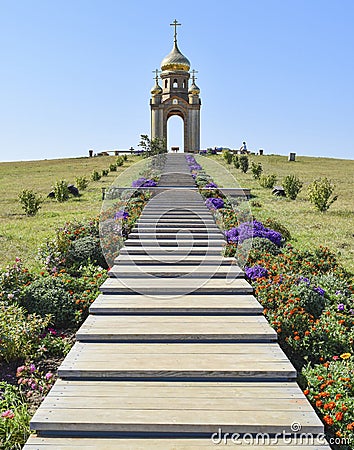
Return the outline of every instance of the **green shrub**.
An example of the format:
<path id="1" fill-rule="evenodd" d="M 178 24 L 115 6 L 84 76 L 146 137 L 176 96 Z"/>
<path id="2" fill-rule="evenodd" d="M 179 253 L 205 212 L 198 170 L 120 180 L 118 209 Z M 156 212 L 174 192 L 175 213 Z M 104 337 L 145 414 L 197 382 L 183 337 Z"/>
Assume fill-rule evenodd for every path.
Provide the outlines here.
<path id="1" fill-rule="evenodd" d="M 48 276 L 39 278 L 23 290 L 20 300 L 21 305 L 25 307 L 30 313 L 35 312 L 44 317 L 50 314 L 52 317 L 52 322 L 55 326 L 64 328 L 69 327 L 75 324 L 75 315 L 76 307 L 72 297 L 68 291 L 68 286 L 58 277 Z"/>
<path id="2" fill-rule="evenodd" d="M 20 259 L 16 257 L 15 263 L 11 265 L 6 267 L 6 269 L 0 271 L 0 301 L 12 302 L 12 303 L 16 302 L 21 291 L 24 286 L 28 284 L 33 280 L 33 275 L 27 270 L 29 269 L 24 268 Z"/>
<path id="3" fill-rule="evenodd" d="M 257 237 L 252 239 L 252 247 L 251 251 L 255 251 L 261 253 L 259 254 L 265 253 L 269 253 L 273 255 L 277 255 L 281 253 L 281 249 L 267 238 L 261 238 Z"/>
<path id="4" fill-rule="evenodd" d="M 122 156 L 118 156 L 116 159 L 116 165 L 117 167 L 122 166 L 124 162 L 124 158 Z"/>
<path id="5" fill-rule="evenodd" d="M 14 304 L 9 306 L 4 302 L 0 302 L 0 334 L 1 338 L 0 355 L 0 363 L 2 359 L 8 362 L 14 361 L 28 357 L 33 353 L 39 336 L 43 332 L 50 322 L 50 317 L 46 314 L 43 318 L 35 314 L 29 316 L 23 308 Z"/>
<path id="6" fill-rule="evenodd" d="M 0 384 L 0 413 L 2 417 L 0 417 L 0 441 L 2 450 L 18 450 L 22 449 L 30 434 L 29 422 L 31 417 L 26 400 L 25 396 L 21 393 L 17 387 L 3 381 Z"/>
<path id="7" fill-rule="evenodd" d="M 334 192 L 335 187 L 333 183 L 325 177 L 325 178 L 316 179 L 309 185 L 308 190 L 308 198 L 310 202 L 314 204 L 314 205 L 319 211 L 324 212 L 328 209 L 333 202 L 337 200 L 338 196 L 332 196 Z"/>
<path id="8" fill-rule="evenodd" d="M 223 152 L 223 156 L 227 164 L 231 164 L 232 160 L 232 156 L 233 156 L 231 152 L 228 150 L 224 150 Z"/>
<path id="9" fill-rule="evenodd" d="M 109 170 L 107 169 L 103 169 L 102 172 L 102 177 L 104 177 L 108 176 L 109 172 Z"/>
<path id="10" fill-rule="evenodd" d="M 127 161 L 128 160 L 128 156 L 129 155 L 125 154 L 123 156 L 124 161 Z"/>
<path id="11" fill-rule="evenodd" d="M 272 189 L 276 183 L 277 182 L 277 178 L 275 174 L 271 174 L 269 175 L 261 175 L 259 182 L 262 187 Z"/>
<path id="12" fill-rule="evenodd" d="M 291 239 L 291 235 L 289 230 L 282 224 L 274 219 L 270 218 L 267 218 L 263 223 L 266 227 L 274 230 L 280 233 L 285 241 L 289 241 Z"/>
<path id="13" fill-rule="evenodd" d="M 256 200 L 252 200 L 251 202 L 250 200 L 250 206 L 256 208 L 261 208 L 263 206 L 262 203 Z"/>
<path id="14" fill-rule="evenodd" d="M 116 172 L 117 170 L 117 165 L 112 163 L 111 165 L 110 163 L 109 170 L 112 172 Z"/>
<path id="15" fill-rule="evenodd" d="M 32 216 L 36 215 L 38 211 L 41 207 L 41 205 L 43 201 L 42 197 L 31 190 L 24 189 L 20 194 L 19 192 L 19 202 L 21 203 L 22 207 L 25 212 L 27 216 Z"/>
<path id="16" fill-rule="evenodd" d="M 84 190 L 86 189 L 89 183 L 86 177 L 82 176 L 78 177 L 77 176 L 75 180 L 76 184 L 76 185 L 79 190 L 79 191 Z"/>
<path id="17" fill-rule="evenodd" d="M 252 174 L 254 179 L 260 179 L 261 173 L 262 175 L 263 169 L 261 163 L 256 163 L 252 162 L 251 167 Z"/>
<path id="18" fill-rule="evenodd" d="M 300 180 L 296 175 L 290 174 L 283 178 L 282 183 L 283 187 L 287 197 L 293 200 L 295 200 L 300 191 L 301 191 L 303 184 Z"/>
<path id="19" fill-rule="evenodd" d="M 53 188 L 54 194 L 54 198 L 59 202 L 63 202 L 67 200 L 68 200 L 69 196 L 68 184 L 66 180 L 59 180 L 54 184 Z"/>
<path id="20" fill-rule="evenodd" d="M 91 175 L 91 180 L 94 181 L 99 181 L 101 178 L 101 176 L 99 172 L 95 170 L 94 169 Z"/>
<path id="21" fill-rule="evenodd" d="M 247 173 L 249 166 L 249 160 L 247 155 L 240 155 L 239 158 L 240 169 L 243 173 Z"/>
<path id="22" fill-rule="evenodd" d="M 239 169 L 240 167 L 239 157 L 236 153 L 233 157 L 233 163 L 236 169 Z"/>
<path id="23" fill-rule="evenodd" d="M 104 257 L 101 250 L 100 239 L 96 237 L 90 236 L 84 236 L 73 241 L 70 246 L 68 250 L 67 257 L 67 264 L 76 266 L 85 265 L 89 262 L 91 262 L 102 267 L 107 267 Z"/>

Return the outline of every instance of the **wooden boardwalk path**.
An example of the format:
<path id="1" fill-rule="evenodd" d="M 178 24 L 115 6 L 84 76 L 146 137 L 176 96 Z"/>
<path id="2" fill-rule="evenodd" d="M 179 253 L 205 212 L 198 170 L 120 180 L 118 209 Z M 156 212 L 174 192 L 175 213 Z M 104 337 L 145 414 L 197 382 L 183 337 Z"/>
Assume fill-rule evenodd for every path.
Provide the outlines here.
<path id="1" fill-rule="evenodd" d="M 324 431 L 322 424 L 296 382 L 296 371 L 278 345 L 276 334 L 262 315 L 262 310 L 240 268 L 233 264 L 233 259 L 220 257 L 224 239 L 199 193 L 189 189 L 194 183 L 183 155 L 168 155 L 160 185 L 172 188 L 154 197 L 147 205 L 110 272 L 110 277 L 101 287 L 102 292 L 90 308 L 90 315 L 77 333 L 77 341 L 59 369 L 60 377 L 31 420 L 31 427 L 38 433 L 27 441 L 24 450 L 62 449 L 175 450 L 213 449 L 226 444 L 219 442 L 219 434 L 239 433 L 238 441 L 228 446 L 244 445 L 253 449 L 283 449 L 287 448 L 329 450 L 329 446 L 318 438 Z M 300 433 L 312 433 L 314 438 L 300 439 Z M 258 442 L 254 435 L 258 433 L 266 434 Z"/>

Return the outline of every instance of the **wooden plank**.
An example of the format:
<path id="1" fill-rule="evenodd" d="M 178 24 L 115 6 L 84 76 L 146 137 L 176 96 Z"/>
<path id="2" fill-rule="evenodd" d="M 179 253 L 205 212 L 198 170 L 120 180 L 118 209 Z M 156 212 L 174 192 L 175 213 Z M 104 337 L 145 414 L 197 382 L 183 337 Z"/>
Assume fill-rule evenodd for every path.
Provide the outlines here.
<path id="1" fill-rule="evenodd" d="M 134 246 L 132 247 L 145 246 L 150 248 L 159 247 L 163 248 L 168 247 L 176 248 L 185 247 L 187 249 L 197 247 L 220 247 L 220 253 L 226 240 L 220 238 L 216 239 L 194 239 L 193 237 L 182 239 L 178 238 L 174 239 L 144 239 L 143 237 L 138 239 L 132 239 L 128 238 L 123 244 L 127 247 Z"/>
<path id="2" fill-rule="evenodd" d="M 228 280 L 213 278 L 197 278 L 189 277 L 177 278 L 171 283 L 166 279 L 158 278 L 151 276 L 136 278 L 121 278 L 117 277 L 113 278 L 108 278 L 100 287 L 101 292 L 108 293 L 117 293 L 139 292 L 148 295 L 172 295 L 176 296 L 180 294 L 185 294 L 192 291 L 198 294 L 253 294 L 253 288 L 246 280 L 239 278 Z"/>
<path id="3" fill-rule="evenodd" d="M 165 316 L 155 315 L 151 316 L 115 315 L 90 315 L 75 335 L 77 339 L 84 342 L 93 341 L 144 341 L 148 340 L 155 341 L 197 341 L 201 342 L 218 340 L 222 342 L 229 341 L 268 342 L 277 340 L 277 334 L 262 315 L 242 316 L 198 316 L 175 316 L 171 315 Z"/>
<path id="4" fill-rule="evenodd" d="M 47 437 L 31 436 L 22 450 L 43 450 L 47 449 L 64 450 L 78 449 L 99 450 L 192 450 L 200 448 L 210 450 L 215 450 L 219 439 L 217 434 L 214 438 L 214 444 L 210 438 L 198 439 L 199 438 L 180 439 L 148 438 L 144 439 L 110 438 L 53 438 Z M 284 444 L 284 440 L 280 440 L 275 444 L 274 438 L 270 438 L 263 446 L 262 440 L 258 440 L 261 445 L 256 445 L 249 444 L 250 438 L 247 442 L 247 448 L 255 450 L 268 450 L 276 448 L 278 450 L 287 450 L 292 447 L 297 450 L 330 450 L 330 446 L 323 444 L 323 440 L 314 438 L 313 444 L 305 445 L 298 445 L 298 439 L 293 439 L 292 442 L 288 438 Z M 231 446 L 236 444 L 230 444 Z"/>
<path id="5" fill-rule="evenodd" d="M 200 314 L 204 313 L 213 314 L 262 314 L 263 308 L 253 295 L 187 295 L 176 298 L 155 298 L 143 295 L 118 295 L 100 294 L 90 307 L 90 314 L 141 314 L 145 313 L 152 314 L 178 314 L 191 313 Z"/>
<path id="6" fill-rule="evenodd" d="M 161 247 L 149 247 L 145 246 L 143 247 L 124 247 L 120 250 L 120 254 L 141 255 L 155 255 L 188 256 L 192 255 L 209 256 L 221 256 L 222 247 L 194 247 L 190 248 L 168 247 L 159 246 Z"/>
<path id="7" fill-rule="evenodd" d="M 167 253 L 156 256 L 157 255 L 125 255 L 120 254 L 115 260 L 115 264 L 120 264 L 128 262 L 130 263 L 133 262 L 136 264 L 160 264 L 164 263 L 172 265 L 180 264 L 185 265 L 205 265 L 209 264 L 214 265 L 216 264 L 221 265 L 227 265 L 236 264 L 236 263 L 234 258 L 227 258 L 220 255 L 214 256 L 186 255 L 170 255 Z"/>
<path id="8" fill-rule="evenodd" d="M 114 277 L 144 276 L 147 274 L 153 275 L 159 277 L 169 277 L 173 278 L 180 277 L 197 277 L 232 278 L 243 278 L 245 275 L 243 271 L 236 265 L 224 266 L 207 264 L 209 265 L 200 265 L 195 267 L 179 265 L 178 267 L 162 265 L 141 266 L 134 264 L 128 266 L 114 265 L 109 271 L 109 276 Z"/>
<path id="9" fill-rule="evenodd" d="M 196 344 L 192 352 L 191 344 L 180 344 L 179 348 L 172 344 L 167 344 L 163 347 L 155 347 L 157 344 L 150 344 L 142 348 L 140 344 L 128 344 L 124 347 L 120 344 L 76 343 L 60 367 L 58 371 L 60 377 L 106 379 L 104 378 L 121 379 L 135 378 L 140 379 L 175 379 L 188 378 L 192 380 L 203 379 L 234 379 L 267 379 L 288 380 L 296 377 L 296 371 L 280 349 L 276 350 L 269 348 L 269 353 L 257 349 L 263 344 L 249 344 L 233 348 L 234 344 L 226 344 L 227 350 L 223 354 L 219 344 L 215 344 L 213 353 L 207 344 Z"/>

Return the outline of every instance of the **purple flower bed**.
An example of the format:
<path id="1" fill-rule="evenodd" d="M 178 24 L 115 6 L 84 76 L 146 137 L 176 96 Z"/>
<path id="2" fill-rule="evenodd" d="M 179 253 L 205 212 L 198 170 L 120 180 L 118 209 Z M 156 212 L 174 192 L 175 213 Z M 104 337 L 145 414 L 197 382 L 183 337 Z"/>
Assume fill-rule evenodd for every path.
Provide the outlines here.
<path id="1" fill-rule="evenodd" d="M 132 187 L 153 187 L 157 186 L 157 182 L 151 179 L 147 179 L 143 177 L 133 181 L 132 183 Z"/>
<path id="2" fill-rule="evenodd" d="M 234 227 L 225 232 L 228 242 L 235 243 L 241 243 L 247 239 L 258 237 L 261 238 L 267 238 L 276 245 L 280 248 L 282 241 L 282 235 L 278 232 L 274 230 L 267 228 L 260 222 L 255 220 L 251 222 L 245 222 L 239 225 L 239 227 Z"/>
<path id="3" fill-rule="evenodd" d="M 218 188 L 217 184 L 213 183 L 215 182 L 211 182 L 207 184 L 204 186 L 204 187 L 208 189 Z"/>
<path id="4" fill-rule="evenodd" d="M 208 208 L 212 210 L 216 210 L 224 207 L 224 201 L 220 198 L 216 198 L 210 197 L 212 198 L 208 198 L 205 202 L 205 204 Z"/>
<path id="5" fill-rule="evenodd" d="M 116 220 L 120 219 L 125 220 L 129 217 L 129 213 L 127 211 L 123 210 L 120 210 L 115 214 L 114 219 Z"/>
<path id="6" fill-rule="evenodd" d="M 268 277 L 268 273 L 267 269 L 259 265 L 256 265 L 252 267 L 245 267 L 245 271 L 246 275 L 250 280 L 254 280 L 259 278 Z"/>

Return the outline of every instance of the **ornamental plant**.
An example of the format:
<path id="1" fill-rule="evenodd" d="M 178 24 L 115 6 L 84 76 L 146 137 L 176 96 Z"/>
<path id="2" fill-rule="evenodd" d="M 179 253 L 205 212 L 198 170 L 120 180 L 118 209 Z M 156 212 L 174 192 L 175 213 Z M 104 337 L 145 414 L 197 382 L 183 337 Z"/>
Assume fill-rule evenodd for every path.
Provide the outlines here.
<path id="1" fill-rule="evenodd" d="M 252 175 L 254 179 L 260 179 L 260 177 L 263 171 L 262 164 L 260 163 L 256 163 L 252 162 L 251 165 L 251 169 Z"/>
<path id="2" fill-rule="evenodd" d="M 76 185 L 79 190 L 79 191 L 84 190 L 87 188 L 89 183 L 86 177 L 82 176 L 80 176 L 75 178 Z"/>
<path id="3" fill-rule="evenodd" d="M 211 210 L 216 210 L 220 209 L 224 207 L 224 200 L 218 197 L 210 197 L 205 201 L 205 205 Z"/>
<path id="4" fill-rule="evenodd" d="M 282 183 L 282 185 L 286 194 L 286 197 L 291 198 L 289 199 L 295 200 L 297 197 L 303 186 L 303 184 L 297 176 L 293 174 L 290 174 L 283 178 Z"/>
<path id="5" fill-rule="evenodd" d="M 333 195 L 335 188 L 334 184 L 326 177 L 314 180 L 309 186 L 307 192 L 309 201 L 321 212 L 325 212 L 329 209 L 330 205 L 336 201 L 338 197 Z"/>
<path id="6" fill-rule="evenodd" d="M 59 202 L 63 202 L 67 200 L 68 200 L 69 196 L 70 192 L 69 194 L 68 184 L 66 180 L 59 180 L 54 184 L 53 188 L 54 194 L 54 198 Z"/>
<path id="7" fill-rule="evenodd" d="M 238 169 L 240 168 L 240 164 L 239 157 L 236 153 L 233 157 L 233 163 L 235 168 Z"/>
<path id="8" fill-rule="evenodd" d="M 268 239 L 272 242 L 279 247 L 282 245 L 282 237 L 280 233 L 265 227 L 261 222 L 255 221 L 242 223 L 237 227 L 233 227 L 225 232 L 228 242 L 240 243 L 248 239 L 256 237 L 264 238 Z"/>
<path id="9" fill-rule="evenodd" d="M 233 157 L 232 153 L 228 150 L 224 150 L 223 152 L 223 156 L 227 164 L 231 164 Z"/>
<path id="10" fill-rule="evenodd" d="M 247 173 L 247 172 L 249 168 L 249 161 L 248 156 L 243 154 L 244 155 L 240 155 L 239 158 L 240 169 L 243 173 Z"/>
<path id="11" fill-rule="evenodd" d="M 260 178 L 259 181 L 260 185 L 265 188 L 272 189 L 276 183 L 277 181 L 277 176 L 274 174 L 267 175 L 263 174 Z"/>
<path id="12" fill-rule="evenodd" d="M 124 162 L 125 161 L 123 156 L 118 156 L 116 159 L 116 166 L 118 167 L 123 166 Z"/>
<path id="13" fill-rule="evenodd" d="M 41 207 L 42 202 L 43 204 L 43 199 L 42 197 L 31 190 L 24 189 L 18 196 L 19 197 L 19 201 L 21 205 L 27 216 L 35 216 Z"/>
<path id="14" fill-rule="evenodd" d="M 98 171 L 94 170 L 93 170 L 91 174 L 91 180 L 94 181 L 99 181 L 101 179 L 101 175 Z"/>
<path id="15" fill-rule="evenodd" d="M 107 177 L 109 173 L 109 170 L 107 169 L 103 169 L 101 175 L 103 177 Z"/>
<path id="16" fill-rule="evenodd" d="M 113 164 L 110 164 L 109 168 L 110 172 L 116 172 L 117 170 L 117 165 L 115 163 L 111 163 Z"/>

